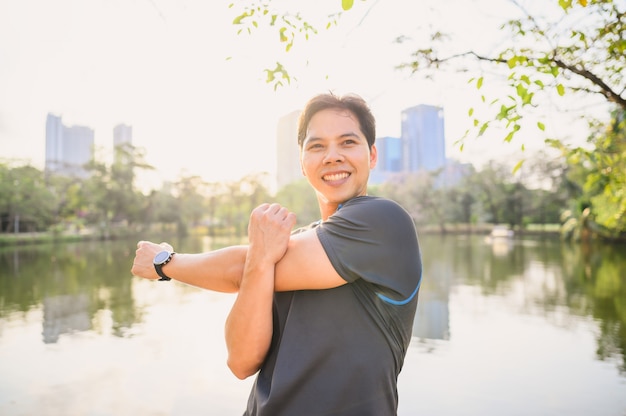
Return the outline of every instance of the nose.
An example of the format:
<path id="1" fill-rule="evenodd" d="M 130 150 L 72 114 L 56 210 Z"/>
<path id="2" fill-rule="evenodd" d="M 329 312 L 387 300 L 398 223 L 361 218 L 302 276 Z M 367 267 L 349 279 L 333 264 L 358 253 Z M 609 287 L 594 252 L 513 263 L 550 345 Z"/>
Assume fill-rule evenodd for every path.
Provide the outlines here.
<path id="1" fill-rule="evenodd" d="M 327 148 L 327 151 L 324 157 L 323 163 L 325 164 L 332 163 L 341 162 L 345 159 L 341 151 L 338 146 L 332 145 Z"/>

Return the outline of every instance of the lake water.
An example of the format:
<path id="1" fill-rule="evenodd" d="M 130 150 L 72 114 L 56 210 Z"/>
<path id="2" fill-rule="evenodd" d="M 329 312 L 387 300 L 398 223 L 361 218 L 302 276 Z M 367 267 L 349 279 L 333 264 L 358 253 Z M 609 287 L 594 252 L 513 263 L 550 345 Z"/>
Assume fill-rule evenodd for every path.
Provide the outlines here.
<path id="1" fill-rule="evenodd" d="M 421 236 L 424 266 L 424 277 L 412 342 L 399 381 L 399 415 L 593 415 L 626 416 L 626 246 L 570 246 L 557 241 L 517 238 L 512 241 L 489 243 L 479 236 Z M 117 241 L 23 247 L 0 250 L 0 415 L 182 415 L 241 415 L 253 380 L 238 381 L 227 369 L 222 327 L 235 296 L 208 292 L 174 282 L 153 282 L 131 277 L 129 271 L 136 243 Z M 178 251 L 195 252 L 217 247 L 208 239 L 192 238 L 173 242 Z"/>

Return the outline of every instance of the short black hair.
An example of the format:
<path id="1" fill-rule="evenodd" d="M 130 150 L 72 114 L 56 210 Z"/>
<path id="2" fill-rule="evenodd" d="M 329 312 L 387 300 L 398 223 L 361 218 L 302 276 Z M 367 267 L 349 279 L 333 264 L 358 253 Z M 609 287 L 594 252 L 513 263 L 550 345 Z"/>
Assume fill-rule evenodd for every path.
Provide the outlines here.
<path id="1" fill-rule="evenodd" d="M 349 94 L 342 96 L 338 96 L 332 93 L 328 93 L 318 95 L 310 99 L 305 106 L 299 117 L 298 124 L 298 144 L 301 149 L 307 133 L 308 125 L 312 117 L 317 113 L 323 110 L 330 109 L 336 109 L 347 110 L 354 114 L 359 122 L 359 126 L 367 141 L 370 150 L 374 144 L 376 135 L 375 128 L 375 119 L 369 107 L 363 98 L 355 94 Z"/>

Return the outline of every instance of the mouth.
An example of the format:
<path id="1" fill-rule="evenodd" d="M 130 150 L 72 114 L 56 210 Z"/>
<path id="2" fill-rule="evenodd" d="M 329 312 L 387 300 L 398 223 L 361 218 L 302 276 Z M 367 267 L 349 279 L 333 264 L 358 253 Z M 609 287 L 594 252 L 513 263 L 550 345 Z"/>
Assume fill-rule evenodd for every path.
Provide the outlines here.
<path id="1" fill-rule="evenodd" d="M 351 174 L 347 172 L 342 172 L 340 173 L 335 173 L 324 175 L 322 178 L 324 181 L 329 182 L 339 181 L 348 178 Z"/>

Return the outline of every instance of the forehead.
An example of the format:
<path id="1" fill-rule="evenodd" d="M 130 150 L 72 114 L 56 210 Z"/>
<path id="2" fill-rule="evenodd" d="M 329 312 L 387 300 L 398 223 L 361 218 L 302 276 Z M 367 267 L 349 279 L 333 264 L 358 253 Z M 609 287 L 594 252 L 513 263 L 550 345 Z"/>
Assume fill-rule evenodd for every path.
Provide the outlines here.
<path id="1" fill-rule="evenodd" d="M 351 111 L 344 109 L 331 108 L 322 110 L 316 113 L 310 120 L 307 126 L 307 130 L 306 139 L 315 138 L 322 138 L 328 136 L 344 135 L 349 133 L 356 134 L 362 134 L 358 119 Z"/>

